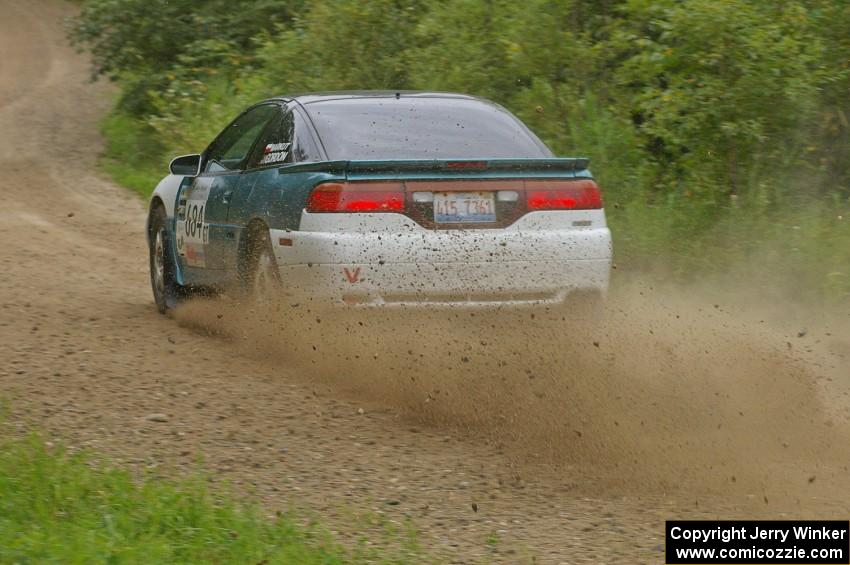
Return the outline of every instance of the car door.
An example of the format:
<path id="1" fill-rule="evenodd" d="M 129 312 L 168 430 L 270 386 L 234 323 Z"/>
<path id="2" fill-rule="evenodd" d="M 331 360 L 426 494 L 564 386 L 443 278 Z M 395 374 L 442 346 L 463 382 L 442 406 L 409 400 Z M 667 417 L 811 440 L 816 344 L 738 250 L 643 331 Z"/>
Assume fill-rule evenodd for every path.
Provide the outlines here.
<path id="1" fill-rule="evenodd" d="M 176 226 L 177 250 L 186 281 L 191 284 L 213 284 L 224 281 L 228 276 L 225 270 L 236 265 L 237 241 L 239 226 L 228 220 L 232 199 L 249 180 L 244 177 L 245 165 L 249 155 L 268 124 L 280 110 L 279 105 L 271 103 L 251 108 L 236 119 L 222 132 L 204 153 L 201 173 L 179 194 Z"/>
<path id="2" fill-rule="evenodd" d="M 306 182 L 312 173 L 288 173 L 285 166 L 297 163 L 325 160 L 303 113 L 293 104 L 272 121 L 255 147 L 247 164 L 246 177 L 251 179 L 250 186 L 234 194 L 229 217 L 231 223 L 245 225 L 253 219 L 261 219 L 267 223 L 271 222 L 270 213 L 275 214 L 277 220 L 282 215 L 290 218 L 287 224 L 296 226 L 303 206 L 294 205 L 300 200 L 294 192 Z M 273 208 L 268 205 L 270 201 L 276 202 Z"/>

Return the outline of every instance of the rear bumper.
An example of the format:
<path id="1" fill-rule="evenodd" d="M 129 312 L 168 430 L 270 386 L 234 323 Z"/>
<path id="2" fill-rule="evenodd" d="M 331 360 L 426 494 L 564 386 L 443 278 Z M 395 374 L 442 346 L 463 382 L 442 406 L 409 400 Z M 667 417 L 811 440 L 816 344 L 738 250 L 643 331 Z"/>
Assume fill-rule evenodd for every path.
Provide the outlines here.
<path id="1" fill-rule="evenodd" d="M 299 301 L 357 306 L 401 306 L 405 307 L 428 306 L 479 307 L 498 305 L 541 305 L 562 303 L 575 291 L 593 291 L 601 296 L 607 291 L 610 263 L 606 260 L 585 260 L 560 263 L 520 262 L 482 264 L 478 263 L 364 264 L 334 265 L 322 264 L 281 266 L 280 270 L 287 294 Z"/>
<path id="2" fill-rule="evenodd" d="M 456 232 L 438 232 L 423 230 L 390 233 L 288 232 L 271 229 L 270 236 L 285 292 L 292 300 L 355 306 L 416 306 L 486 307 L 497 305 L 534 305 L 559 304 L 578 291 L 604 295 L 608 287 L 611 264 L 611 237 L 607 228 L 581 230 L 523 231 L 491 230 Z"/>

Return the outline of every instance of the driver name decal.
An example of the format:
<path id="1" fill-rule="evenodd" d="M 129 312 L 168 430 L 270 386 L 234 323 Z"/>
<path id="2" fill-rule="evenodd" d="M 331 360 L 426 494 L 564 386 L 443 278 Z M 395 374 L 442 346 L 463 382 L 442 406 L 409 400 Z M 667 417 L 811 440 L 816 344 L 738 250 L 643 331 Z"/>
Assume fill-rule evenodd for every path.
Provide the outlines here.
<path id="1" fill-rule="evenodd" d="M 267 164 L 285 161 L 285 160 L 288 155 L 288 151 L 291 144 L 289 143 L 272 143 L 266 145 L 262 159 L 260 160 L 260 164 Z"/>

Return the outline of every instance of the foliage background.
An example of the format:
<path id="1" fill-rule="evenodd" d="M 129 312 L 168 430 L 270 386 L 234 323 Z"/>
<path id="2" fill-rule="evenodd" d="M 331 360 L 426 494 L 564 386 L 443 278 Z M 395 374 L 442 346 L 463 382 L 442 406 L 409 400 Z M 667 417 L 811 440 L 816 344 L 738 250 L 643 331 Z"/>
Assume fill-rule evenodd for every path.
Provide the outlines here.
<path id="1" fill-rule="evenodd" d="M 383 88 L 463 91 L 491 98 L 512 110 L 559 154 L 588 156 L 605 192 L 607 210 L 614 235 L 619 272 L 640 270 L 680 280 L 698 280 L 718 273 L 748 280 L 766 292 L 790 293 L 795 297 L 850 304 L 850 2 L 819 0 L 479 0 L 87 0 L 69 29 L 73 42 L 94 54 L 93 76 L 117 81 L 121 91 L 113 112 L 103 123 L 108 142 L 106 166 L 122 182 L 149 194 L 172 155 L 201 150 L 217 131 L 249 103 L 277 94 L 318 90 Z"/>

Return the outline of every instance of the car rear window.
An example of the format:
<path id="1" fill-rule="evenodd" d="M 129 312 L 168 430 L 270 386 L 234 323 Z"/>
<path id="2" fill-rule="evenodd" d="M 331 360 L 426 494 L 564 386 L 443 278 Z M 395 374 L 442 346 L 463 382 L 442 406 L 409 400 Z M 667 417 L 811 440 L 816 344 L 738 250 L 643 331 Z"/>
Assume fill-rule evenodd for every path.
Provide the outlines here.
<path id="1" fill-rule="evenodd" d="M 544 158 L 552 156 L 551 152 L 514 116 L 499 106 L 478 100 L 447 98 L 403 97 L 360 98 L 320 101 L 306 104 L 306 108 L 316 127 L 330 159 L 335 160 L 423 159 L 510 158 Z"/>

